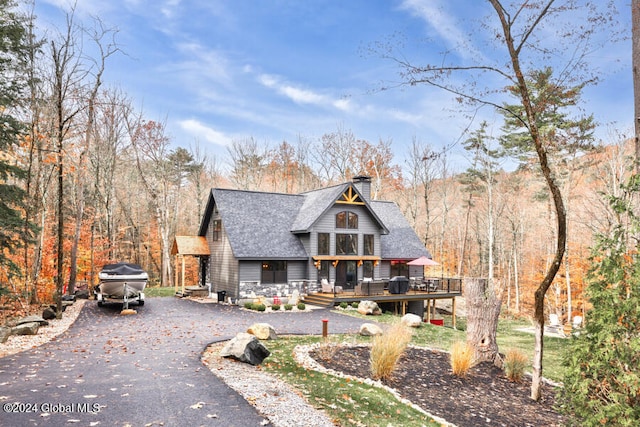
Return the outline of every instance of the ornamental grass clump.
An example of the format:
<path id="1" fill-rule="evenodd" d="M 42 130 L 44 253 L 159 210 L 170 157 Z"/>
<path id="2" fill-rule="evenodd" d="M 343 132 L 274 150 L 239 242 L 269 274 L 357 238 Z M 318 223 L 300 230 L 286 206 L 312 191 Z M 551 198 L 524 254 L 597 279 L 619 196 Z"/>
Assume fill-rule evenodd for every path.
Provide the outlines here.
<path id="1" fill-rule="evenodd" d="M 412 338 L 412 330 L 400 323 L 395 323 L 388 328 L 383 334 L 373 337 L 370 357 L 371 371 L 372 377 L 377 380 L 384 380 L 390 378 L 396 366 L 399 359 L 405 351 Z"/>
<path id="2" fill-rule="evenodd" d="M 509 349 L 506 353 L 503 363 L 503 367 L 505 375 L 507 379 L 513 382 L 521 382 L 526 368 L 528 364 L 528 359 L 526 355 L 521 351 L 517 349 Z"/>
<path id="3" fill-rule="evenodd" d="M 464 341 L 458 341 L 453 343 L 451 350 L 450 361 L 453 375 L 463 378 L 467 376 L 471 367 L 473 366 L 473 351 L 470 345 Z"/>

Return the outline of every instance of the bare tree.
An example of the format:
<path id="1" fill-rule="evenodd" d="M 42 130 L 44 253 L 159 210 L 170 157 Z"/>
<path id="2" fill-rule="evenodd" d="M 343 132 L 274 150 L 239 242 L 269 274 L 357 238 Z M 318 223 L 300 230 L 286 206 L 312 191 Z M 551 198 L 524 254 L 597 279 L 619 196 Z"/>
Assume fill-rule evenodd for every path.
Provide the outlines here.
<path id="1" fill-rule="evenodd" d="M 260 147 L 257 141 L 253 138 L 248 138 L 244 140 L 234 140 L 228 148 L 228 152 L 231 168 L 231 174 L 230 179 L 236 188 L 244 190 L 259 190 L 266 172 L 268 153 L 268 147 L 264 146 Z"/>
<path id="2" fill-rule="evenodd" d="M 64 33 L 60 33 L 56 39 L 50 42 L 50 52 L 52 63 L 50 80 L 52 109 L 54 117 L 52 129 L 52 138 L 55 142 L 57 174 L 57 237 L 56 288 L 57 316 L 62 317 L 62 297 L 64 285 L 64 253 L 63 249 L 64 237 L 64 184 L 65 144 L 70 136 L 75 136 L 74 121 L 83 108 L 77 96 L 88 73 L 86 65 L 83 61 L 81 48 L 79 44 L 81 38 L 80 29 L 74 22 L 74 10 L 66 14 L 66 27 Z"/>
<path id="3" fill-rule="evenodd" d="M 70 277 L 67 291 L 71 296 L 74 292 L 77 274 L 77 259 L 79 242 L 84 218 L 85 202 L 85 187 L 87 180 L 87 157 L 94 134 L 94 129 L 96 110 L 96 104 L 107 59 L 119 50 L 114 40 L 115 31 L 105 28 L 100 20 L 96 20 L 94 29 L 82 31 L 89 32 L 89 36 L 97 47 L 99 52 L 99 57 L 94 60 L 92 65 L 87 65 L 87 81 L 90 75 L 93 81 L 89 86 L 86 101 L 84 132 L 79 148 L 76 165 L 75 183 L 76 199 L 75 225 L 70 254 Z M 105 44 L 105 38 L 110 38 Z"/>
<path id="4" fill-rule="evenodd" d="M 493 107 L 518 120 L 526 130 L 531 145 L 537 156 L 537 162 L 547 186 L 547 190 L 553 201 L 557 220 L 555 255 L 535 293 L 535 320 L 536 338 L 531 399 L 538 400 L 541 396 L 542 365 L 545 295 L 561 265 L 566 245 L 566 215 L 563 200 L 548 153 L 547 142 L 537 120 L 541 112 L 552 106 L 546 101 L 535 105 L 526 76 L 540 64 L 566 57 L 568 62 L 559 68 L 560 72 L 553 79 L 560 84 L 582 79 L 581 84 L 597 81 L 595 73 L 591 74 L 586 55 L 594 50 L 596 41 L 592 38 L 597 30 L 611 30 L 612 18 L 610 4 L 602 5 L 591 3 L 589 8 L 566 1 L 555 7 L 555 0 L 537 1 L 524 1 L 506 6 L 501 0 L 488 0 L 497 18 L 497 27 L 491 27 L 491 21 L 485 20 L 482 26 L 492 32 L 493 38 L 502 50 L 503 56 L 492 62 L 492 57 L 479 55 L 485 63 L 459 64 L 451 63 L 452 55 L 447 55 L 444 61 L 435 65 L 417 66 L 401 55 L 388 53 L 387 57 L 397 62 L 404 71 L 403 75 L 408 85 L 427 84 L 447 91 L 459 99 L 478 105 Z M 506 108 L 503 100 L 505 88 L 516 96 L 521 108 L 516 111 Z M 555 29 L 562 41 L 554 39 L 552 44 L 546 43 L 539 34 L 549 38 L 548 32 Z M 463 76 L 467 79 L 461 84 L 457 77 Z M 573 51 L 569 54 L 565 53 L 567 48 Z M 486 87 L 478 86 L 485 81 Z M 495 78 L 500 82 L 494 85 Z"/>
<path id="5" fill-rule="evenodd" d="M 634 141 L 634 149 L 635 167 L 636 173 L 640 173 L 640 0 L 632 0 L 631 4 L 632 28 L 632 65 L 634 96 L 634 128 L 635 132 Z"/>

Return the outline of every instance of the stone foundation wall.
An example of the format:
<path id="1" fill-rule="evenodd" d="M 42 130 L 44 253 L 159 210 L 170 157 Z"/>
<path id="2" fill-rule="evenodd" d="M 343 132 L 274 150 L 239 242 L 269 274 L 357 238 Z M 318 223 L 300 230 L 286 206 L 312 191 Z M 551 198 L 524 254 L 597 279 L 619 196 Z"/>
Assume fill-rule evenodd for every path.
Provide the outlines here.
<path id="1" fill-rule="evenodd" d="M 316 281 L 300 280 L 302 281 L 290 281 L 286 283 L 264 284 L 258 281 L 244 281 L 240 282 L 239 297 L 240 299 L 251 298 L 259 296 L 270 297 L 276 296 L 281 297 L 289 297 L 295 289 L 301 297 L 317 291 L 319 286 Z"/>

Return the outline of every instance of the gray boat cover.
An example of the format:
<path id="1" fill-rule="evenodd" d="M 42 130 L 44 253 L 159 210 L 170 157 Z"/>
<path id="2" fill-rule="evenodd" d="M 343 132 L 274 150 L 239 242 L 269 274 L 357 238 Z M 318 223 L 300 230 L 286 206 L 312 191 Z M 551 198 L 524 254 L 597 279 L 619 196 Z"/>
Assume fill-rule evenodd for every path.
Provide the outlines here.
<path id="1" fill-rule="evenodd" d="M 126 276 L 134 275 L 138 275 L 146 273 L 139 265 L 130 263 L 120 262 L 121 263 L 109 264 L 104 266 L 100 273 L 104 274 L 113 275 L 128 275 Z"/>

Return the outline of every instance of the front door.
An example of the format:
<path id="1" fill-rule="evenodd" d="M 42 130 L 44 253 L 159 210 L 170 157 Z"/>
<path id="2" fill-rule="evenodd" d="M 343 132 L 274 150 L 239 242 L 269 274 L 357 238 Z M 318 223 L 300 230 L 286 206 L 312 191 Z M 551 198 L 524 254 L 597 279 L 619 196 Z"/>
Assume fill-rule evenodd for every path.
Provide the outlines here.
<path id="1" fill-rule="evenodd" d="M 341 260 L 336 267 L 336 285 L 341 286 L 346 290 L 353 290 L 357 282 L 357 262 L 350 260 L 345 261 Z"/>

